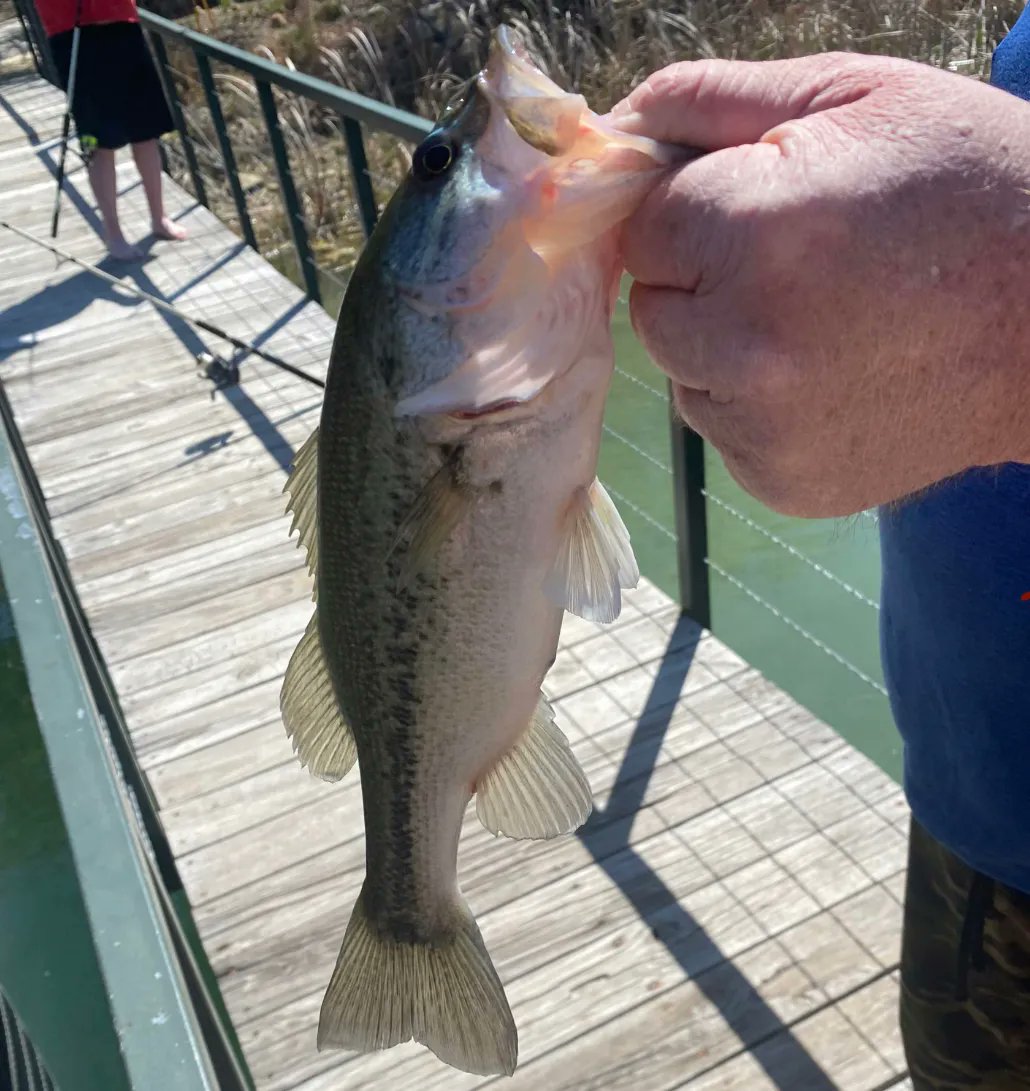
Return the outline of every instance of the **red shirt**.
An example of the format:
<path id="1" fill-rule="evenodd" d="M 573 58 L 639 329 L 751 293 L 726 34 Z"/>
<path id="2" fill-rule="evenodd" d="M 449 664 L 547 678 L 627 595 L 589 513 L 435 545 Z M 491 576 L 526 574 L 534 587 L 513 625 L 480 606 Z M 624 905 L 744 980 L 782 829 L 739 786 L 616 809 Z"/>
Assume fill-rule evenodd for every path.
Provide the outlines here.
<path id="1" fill-rule="evenodd" d="M 78 23 L 83 26 L 115 22 L 138 22 L 138 17 L 136 0 L 81 0 L 81 11 Z M 46 34 L 52 36 L 74 28 L 76 20 L 76 12 L 79 0 L 35 0 Z"/>

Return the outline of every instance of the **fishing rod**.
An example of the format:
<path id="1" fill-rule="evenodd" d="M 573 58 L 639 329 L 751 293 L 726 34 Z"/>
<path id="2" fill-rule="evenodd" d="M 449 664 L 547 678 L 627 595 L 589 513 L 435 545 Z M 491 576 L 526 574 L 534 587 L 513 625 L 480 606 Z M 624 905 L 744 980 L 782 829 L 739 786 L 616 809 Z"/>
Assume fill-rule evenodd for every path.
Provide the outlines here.
<path id="1" fill-rule="evenodd" d="M 57 175 L 55 199 L 51 225 L 51 238 L 56 238 L 65 170 L 65 164 L 70 132 L 70 125 L 76 81 L 81 33 L 82 0 L 77 0 L 71 48 L 67 95 L 62 127 L 62 143 Z"/>
<path id="2" fill-rule="evenodd" d="M 252 343 L 241 340 L 208 321 L 186 314 L 166 301 L 136 286 L 119 279 L 27 231 L 0 218 L 0 227 L 6 228 L 25 239 L 47 249 L 58 257 L 72 262 L 93 275 L 146 301 L 158 308 L 189 324 L 231 344 L 240 351 L 253 355 L 314 385 L 324 389 L 325 381 L 311 374 L 273 354 L 265 351 Z M 196 360 L 208 368 L 210 372 L 218 372 L 217 361 L 207 353 L 200 353 Z M 222 363 L 221 371 L 228 375 L 230 386 L 239 381 L 238 366 L 228 367 Z"/>

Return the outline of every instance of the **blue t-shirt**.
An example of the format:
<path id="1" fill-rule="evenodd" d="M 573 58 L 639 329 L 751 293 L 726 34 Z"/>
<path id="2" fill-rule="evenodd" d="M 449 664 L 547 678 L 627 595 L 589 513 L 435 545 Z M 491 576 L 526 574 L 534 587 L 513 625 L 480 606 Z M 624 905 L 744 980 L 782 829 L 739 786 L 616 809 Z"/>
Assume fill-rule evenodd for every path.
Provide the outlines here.
<path id="1" fill-rule="evenodd" d="M 1030 465 L 1010 463 L 999 467 L 966 472 L 895 508 L 879 511 L 883 573 L 881 623 L 881 648 L 892 708 L 904 743 L 905 787 L 914 816 L 935 837 L 974 868 L 1012 887 L 1030 892 L 1030 598 L 1023 598 L 1030 590 Z M 994 55 L 991 82 L 1030 101 L 1030 6 Z"/>

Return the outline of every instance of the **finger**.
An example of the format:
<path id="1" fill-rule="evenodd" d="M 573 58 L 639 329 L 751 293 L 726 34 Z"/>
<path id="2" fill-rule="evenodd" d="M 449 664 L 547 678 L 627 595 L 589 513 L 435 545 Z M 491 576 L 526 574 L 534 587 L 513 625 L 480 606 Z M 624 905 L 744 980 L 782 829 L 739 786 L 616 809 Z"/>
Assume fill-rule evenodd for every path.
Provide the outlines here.
<path id="1" fill-rule="evenodd" d="M 634 330 L 652 360 L 675 384 L 705 394 L 715 402 L 730 403 L 740 389 L 742 364 L 749 351 L 749 343 L 753 340 L 735 312 L 725 306 L 721 297 L 698 297 L 676 289 L 651 287 L 635 282 L 630 292 L 630 315 Z"/>
<path id="2" fill-rule="evenodd" d="M 824 54 L 787 60 L 759 62 L 713 60 L 677 63 L 654 73 L 611 111 L 610 118 L 622 129 L 662 141 L 716 150 L 760 141 L 769 130 L 788 121 L 853 102 L 875 89 L 883 75 L 863 57 L 846 54 Z"/>
<path id="3" fill-rule="evenodd" d="M 648 285 L 709 292 L 735 276 L 747 252 L 762 202 L 775 190 L 776 175 L 789 168 L 771 144 L 721 150 L 688 164 L 657 186 L 623 226 L 620 246 L 623 264 L 633 278 Z"/>
<path id="4" fill-rule="evenodd" d="M 735 415 L 742 405 L 758 406 L 768 415 L 797 402 L 805 387 L 812 363 L 782 329 L 777 317 L 761 307 L 746 307 L 736 292 L 727 291 L 705 296 L 635 284 L 630 292 L 630 315 L 634 330 L 654 362 L 677 385 L 705 396 L 714 415 Z"/>

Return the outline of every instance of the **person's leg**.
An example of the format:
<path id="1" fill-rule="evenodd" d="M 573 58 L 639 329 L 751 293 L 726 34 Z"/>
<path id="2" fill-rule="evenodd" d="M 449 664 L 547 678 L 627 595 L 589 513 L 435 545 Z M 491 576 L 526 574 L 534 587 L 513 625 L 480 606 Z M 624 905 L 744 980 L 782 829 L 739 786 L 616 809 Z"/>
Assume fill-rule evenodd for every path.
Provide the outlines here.
<path id="1" fill-rule="evenodd" d="M 115 167 L 115 151 L 110 148 L 97 148 L 90 157 L 88 171 L 90 181 L 104 225 L 105 240 L 109 251 L 113 257 L 125 260 L 132 260 L 142 256 L 140 251 L 126 240 L 122 232 L 117 213 L 117 191 Z"/>
<path id="2" fill-rule="evenodd" d="M 159 238 L 177 241 L 184 239 L 187 235 L 186 231 L 165 215 L 163 203 L 161 162 L 157 140 L 153 139 L 144 142 L 132 144 L 132 151 L 139 172 L 150 211 L 153 233 Z"/>
<path id="3" fill-rule="evenodd" d="M 912 821 L 902 944 L 900 1017 L 902 1035 L 914 1091 L 1028 1091 L 1030 1087 L 1030 897 L 980 877 Z"/>

